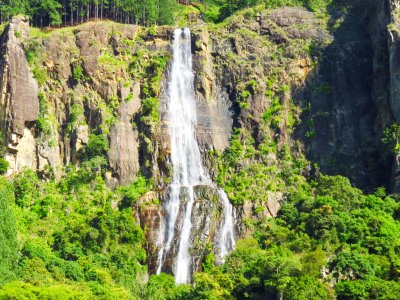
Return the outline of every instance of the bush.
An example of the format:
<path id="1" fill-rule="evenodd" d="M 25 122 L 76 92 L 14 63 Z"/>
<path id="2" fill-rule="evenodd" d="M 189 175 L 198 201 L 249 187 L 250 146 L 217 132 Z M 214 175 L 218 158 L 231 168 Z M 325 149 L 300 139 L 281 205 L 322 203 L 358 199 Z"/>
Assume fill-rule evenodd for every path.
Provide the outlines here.
<path id="1" fill-rule="evenodd" d="M 84 73 L 81 65 L 77 63 L 74 63 L 72 67 L 72 77 L 75 83 L 75 84 L 83 82 L 87 80 L 87 78 Z"/>
<path id="2" fill-rule="evenodd" d="M 83 106 L 78 104 L 74 104 L 70 107 L 68 123 L 66 128 L 66 132 L 69 134 L 74 130 L 75 130 L 78 125 L 82 125 L 85 124 L 84 113 L 85 112 Z"/>
<path id="3" fill-rule="evenodd" d="M 27 169 L 21 173 L 17 174 L 14 179 L 14 183 L 16 202 L 19 206 L 24 207 L 28 207 L 34 204 L 39 195 L 38 187 L 39 185 L 39 180 L 35 172 L 31 170 Z"/>
<path id="4" fill-rule="evenodd" d="M 121 204 L 122 207 L 130 207 L 137 202 L 140 198 L 142 196 L 151 189 L 152 185 L 152 183 L 143 176 L 140 175 L 135 179 L 125 191 L 123 200 Z"/>
<path id="5" fill-rule="evenodd" d="M 3 158 L 0 158 L 0 175 L 2 175 L 6 173 L 9 167 L 9 165 L 8 161 Z"/>
<path id="6" fill-rule="evenodd" d="M 90 134 L 89 138 L 88 143 L 85 147 L 81 149 L 78 155 L 79 159 L 87 161 L 90 160 L 96 157 L 102 157 L 106 156 L 109 149 L 108 137 L 104 134 Z"/>

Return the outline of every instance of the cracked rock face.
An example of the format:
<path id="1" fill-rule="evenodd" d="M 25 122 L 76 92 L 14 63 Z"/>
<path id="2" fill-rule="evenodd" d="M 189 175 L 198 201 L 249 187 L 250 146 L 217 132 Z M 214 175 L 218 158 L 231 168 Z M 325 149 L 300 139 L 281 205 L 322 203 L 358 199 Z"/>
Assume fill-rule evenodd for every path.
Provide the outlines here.
<path id="1" fill-rule="evenodd" d="M 119 110 L 119 119 L 116 125 L 111 128 L 110 137 L 110 149 L 108 154 L 110 166 L 118 175 L 120 184 L 127 185 L 135 178 L 139 171 L 140 166 L 139 163 L 139 155 L 138 150 L 139 146 L 138 139 L 138 129 L 131 124 L 135 114 L 139 111 L 140 105 L 140 101 L 139 97 L 140 93 L 139 84 L 135 83 L 131 89 L 133 92 L 131 100 L 125 101 L 130 91 L 130 89 L 124 93 L 124 89 L 122 87 L 122 101 Z"/>
<path id="2" fill-rule="evenodd" d="M 7 34 L 3 35 L 2 46 L 2 53 L 4 60 L 1 65 L 1 86 L 3 86 L 2 103 L 9 103 L 8 107 L 9 111 L 1 112 L 5 115 L 9 114 L 1 120 L 3 129 L 5 125 L 3 121 L 10 121 L 12 132 L 23 136 L 25 126 L 27 122 L 37 121 L 39 108 L 38 93 L 38 86 L 29 67 L 24 50 L 20 42 L 15 35 L 28 35 L 29 31 L 27 20 L 21 17 L 15 17 L 9 25 Z M 11 120 L 7 120 L 8 116 L 11 116 Z"/>
<path id="3" fill-rule="evenodd" d="M 34 140 L 32 134 L 28 128 L 37 120 L 39 111 L 38 86 L 29 67 L 22 45 L 17 36 L 26 37 L 29 33 L 28 20 L 23 17 L 14 17 L 6 29 L 1 41 L 1 54 L 2 60 L 0 64 L 0 85 L 2 88 L 0 102 L 0 128 L 8 146 L 6 157 L 10 163 L 10 166 L 13 172 L 19 172 L 26 166 L 36 168 L 36 153 Z"/>

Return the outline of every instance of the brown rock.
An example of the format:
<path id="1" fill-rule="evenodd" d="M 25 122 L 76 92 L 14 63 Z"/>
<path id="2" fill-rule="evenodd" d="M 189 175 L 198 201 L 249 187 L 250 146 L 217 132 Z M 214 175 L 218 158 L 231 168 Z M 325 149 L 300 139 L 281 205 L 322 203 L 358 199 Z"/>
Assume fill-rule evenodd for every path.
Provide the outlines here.
<path id="1" fill-rule="evenodd" d="M 132 120 L 135 113 L 137 113 L 140 107 L 139 93 L 140 94 L 139 84 L 136 83 L 132 85 L 130 90 L 132 94 L 132 98 L 126 102 L 125 100 L 122 101 L 119 109 L 119 120 L 117 124 L 111 128 L 110 137 L 109 163 L 114 172 L 117 173 L 120 184 L 126 185 L 137 176 L 140 167 L 139 162 L 139 149 L 138 132 L 137 128 L 132 125 Z M 123 89 L 121 92 L 126 99 L 128 92 Z"/>
<path id="2" fill-rule="evenodd" d="M 0 84 L 3 88 L 0 103 L 0 127 L 3 132 L 12 132 L 17 134 L 23 136 L 26 123 L 35 121 L 38 117 L 39 105 L 38 96 L 38 87 L 33 75 L 30 71 L 28 63 L 26 59 L 24 50 L 16 35 L 27 36 L 29 31 L 28 20 L 23 17 L 14 17 L 2 37 L 1 44 L 1 54 L 4 59 L 0 66 Z"/>

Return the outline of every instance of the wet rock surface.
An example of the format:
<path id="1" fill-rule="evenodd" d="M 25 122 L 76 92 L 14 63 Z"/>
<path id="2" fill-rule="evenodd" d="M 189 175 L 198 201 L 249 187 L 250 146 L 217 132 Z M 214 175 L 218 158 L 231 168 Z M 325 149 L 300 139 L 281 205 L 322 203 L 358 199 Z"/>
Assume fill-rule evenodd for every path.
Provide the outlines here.
<path id="1" fill-rule="evenodd" d="M 219 231 L 224 220 L 222 212 L 223 206 L 217 189 L 213 187 L 205 185 L 194 186 L 194 200 L 191 218 L 192 226 L 190 234 L 190 251 L 192 259 L 192 265 L 197 270 L 201 270 L 201 262 L 203 257 L 213 251 L 219 250 L 211 246 L 218 245 Z M 154 199 L 160 199 L 161 203 L 167 201 L 168 192 L 158 193 L 150 192 L 144 196 L 138 205 L 139 212 L 137 217 L 140 221 L 141 227 L 144 228 L 147 239 L 147 248 L 149 269 L 150 273 L 155 273 L 157 269 L 158 259 L 158 254 L 160 247 L 159 240 L 162 227 L 166 224 L 161 224 L 162 217 L 165 213 L 160 206 L 154 204 Z M 179 247 L 179 237 L 182 230 L 183 217 L 186 208 L 188 197 L 188 190 L 182 186 L 180 193 L 181 200 L 176 224 L 174 230 L 174 238 L 162 269 L 163 272 L 172 273 L 174 267 L 173 262 L 178 253 Z"/>

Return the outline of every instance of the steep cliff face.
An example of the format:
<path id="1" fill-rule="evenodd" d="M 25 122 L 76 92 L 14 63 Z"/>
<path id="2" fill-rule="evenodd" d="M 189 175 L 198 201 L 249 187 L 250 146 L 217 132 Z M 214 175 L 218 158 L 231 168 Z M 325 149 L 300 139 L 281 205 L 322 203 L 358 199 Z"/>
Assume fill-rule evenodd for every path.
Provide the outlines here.
<path id="1" fill-rule="evenodd" d="M 0 127 L 3 140 L 2 142 L 8 146 L 5 155 L 10 164 L 10 168 L 9 173 L 21 171 L 25 167 L 36 168 L 37 163 L 34 135 L 32 128 L 38 116 L 39 106 L 38 95 L 38 87 L 29 68 L 21 42 L 19 38 L 29 36 L 29 28 L 26 22 L 23 18 L 14 18 L 7 29 L 7 33 L 2 35 L 1 42 L 1 54 L 2 60 L 0 66 L 0 84 L 1 88 L 0 111 Z"/>
<path id="2" fill-rule="evenodd" d="M 9 173 L 16 173 L 27 167 L 40 171 L 51 170 L 59 177 L 62 173 L 62 167 L 70 163 L 79 164 L 84 160 L 83 156 L 86 148 L 96 136 L 105 136 L 109 172 L 107 176 L 109 185 L 127 184 L 136 177 L 139 171 L 149 169 L 151 176 L 157 177 L 158 170 L 148 166 L 156 160 L 155 151 L 140 152 L 144 146 L 152 148 L 156 143 L 157 121 L 148 117 L 158 106 L 153 107 L 149 104 L 148 111 L 144 112 L 140 103 L 158 95 L 166 63 L 160 63 L 168 60 L 168 54 L 162 39 L 168 41 L 170 37 L 167 29 L 159 28 L 159 34 L 149 35 L 146 30 L 136 26 L 122 25 L 100 22 L 46 33 L 35 30 L 30 34 L 27 21 L 22 18 L 15 18 L 3 34 L 3 45 L 2 50 L 6 58 L 3 64 L 2 81 L 3 92 L 2 103 L 2 130 L 7 139 L 9 161 L 15 160 Z M 142 156 L 147 156 L 148 165 L 138 163 Z M 151 88 L 148 77 L 154 77 Z M 32 78 L 32 70 L 36 79 Z"/>
<path id="3" fill-rule="evenodd" d="M 313 14 L 300 9 L 286 8 L 268 12 L 255 11 L 242 14 L 223 26 L 208 28 L 197 17 L 192 17 L 195 82 L 199 123 L 197 135 L 205 159 L 212 173 L 214 168 L 207 157 L 209 150 L 223 151 L 228 147 L 233 127 L 245 128 L 258 144 L 264 140 L 279 135 L 278 144 L 282 145 L 291 140 L 291 131 L 285 119 L 278 127 L 278 132 L 263 123 L 263 116 L 274 100 L 268 93 L 279 94 L 286 110 L 303 109 L 303 125 L 299 131 L 313 161 L 317 161 L 323 172 L 346 175 L 362 187 L 382 185 L 389 182 L 392 156 L 381 142 L 381 132 L 398 116 L 396 99 L 397 83 L 397 1 L 370 2 L 366 5 L 354 0 L 347 14 L 332 13 L 333 37 L 328 34 Z M 169 172 L 167 163 L 169 136 L 163 123 L 166 105 L 162 77 L 158 79 L 155 95 L 160 98 L 159 114 L 161 123 L 152 122 L 144 114 L 141 105 L 143 98 L 148 98 L 145 76 L 151 77 L 154 66 L 139 67 L 134 60 L 150 61 L 156 56 L 168 56 L 172 30 L 163 26 L 152 33 L 137 26 L 97 23 L 43 34 L 36 31 L 30 36 L 25 20 L 16 18 L 3 35 L 3 56 L 8 57 L 2 65 L 2 130 L 9 146 L 7 157 L 12 166 L 10 172 L 19 172 L 25 165 L 42 171 L 47 164 L 60 176 L 60 166 L 79 162 L 78 153 L 89 141 L 90 133 L 107 134 L 109 142 L 108 156 L 110 171 L 108 176 L 110 185 L 129 183 L 139 171 L 157 179 L 162 185 Z M 46 134 L 29 129 L 41 117 L 49 127 Z M 288 91 L 273 91 L 279 88 L 273 79 L 289 87 Z M 25 52 L 30 60 L 30 69 L 25 58 L 15 60 Z M 304 52 L 295 44 L 299 41 L 305 41 Z M 39 84 L 39 89 L 29 69 L 33 70 Z M 16 87 L 21 87 L 26 93 L 16 92 Z M 85 107 L 84 111 L 74 111 L 78 106 Z M 320 64 L 313 61 L 316 56 L 320 56 Z M 38 142 L 34 147 L 31 143 L 35 137 Z M 39 113 L 39 99 L 43 107 Z"/>
<path id="4" fill-rule="evenodd" d="M 399 69 L 400 65 L 399 60 L 399 39 L 400 17 L 400 5 L 399 1 L 394 0 L 390 0 L 386 5 L 386 13 L 387 11 L 386 19 L 388 30 L 389 35 L 387 36 L 388 42 L 388 51 L 390 79 L 390 104 L 393 114 L 397 121 L 400 121 L 400 108 L 398 98 L 399 100 Z"/>
<path id="5" fill-rule="evenodd" d="M 388 53 L 389 87 L 390 109 L 396 121 L 400 122 L 399 91 L 399 59 L 400 55 L 399 48 L 400 22 L 400 1 L 392 0 L 386 4 L 386 15 L 388 34 L 387 38 L 388 44 Z M 400 192 L 400 167 L 399 154 L 397 153 L 396 159 L 393 159 L 392 184 L 396 192 Z"/>
<path id="6" fill-rule="evenodd" d="M 204 161 L 213 177 L 221 187 L 226 188 L 229 197 L 234 201 L 239 190 L 241 202 L 236 206 L 234 214 L 238 231 L 236 236 L 245 236 L 250 232 L 245 224 L 249 221 L 267 217 L 275 216 L 285 196 L 286 183 L 278 172 L 286 168 L 290 168 L 291 162 L 279 156 L 288 149 L 300 157 L 301 153 L 292 137 L 294 125 L 299 120 L 300 112 L 293 103 L 291 89 L 302 87 L 313 66 L 308 47 L 314 43 L 321 48 L 332 39 L 327 31 L 318 23 L 318 19 L 313 14 L 301 9 L 288 8 L 272 11 L 251 10 L 232 19 L 222 26 L 208 28 L 201 20 L 194 18 L 191 27 L 193 34 L 193 62 L 195 73 L 196 102 L 199 125 L 196 131 Z M 220 199 L 214 190 L 208 191 L 206 187 L 198 186 L 196 194 L 192 219 L 191 244 L 196 246 L 191 250 L 194 269 L 201 269 L 201 258 L 212 252 L 217 253 L 215 248 L 222 207 Z M 138 207 L 142 227 L 147 229 L 147 245 L 148 259 L 151 272 L 156 270 L 162 213 L 157 207 L 155 199 L 164 202 L 168 193 L 162 192 L 157 195 L 153 193 L 145 195 Z M 234 160 L 232 169 L 224 170 L 225 162 L 221 156 L 224 149 L 228 154 L 231 150 L 228 142 L 233 139 L 244 145 L 249 144 L 253 153 L 245 153 L 231 154 Z M 180 236 L 186 199 L 184 190 L 182 193 L 175 236 Z M 162 270 L 170 273 L 173 259 L 176 255 L 178 244 L 173 244 Z M 235 180 L 235 176 L 247 171 L 249 179 L 240 182 Z M 165 139 L 164 152 L 168 153 L 168 138 L 167 126 L 163 126 Z M 161 99 L 161 120 L 163 120 L 166 99 Z M 241 133 L 232 137 L 232 131 Z"/>
<path id="7" fill-rule="evenodd" d="M 396 14 L 396 1 L 350 1 L 345 13 L 335 12 L 330 21 L 334 38 L 333 42 L 324 50 L 316 72 L 308 80 L 307 87 L 299 92 L 299 98 L 308 99 L 309 106 L 304 106 L 302 131 L 311 159 L 317 162 L 322 171 L 328 174 L 341 174 L 350 177 L 357 186 L 367 190 L 372 190 L 378 186 L 385 186 L 393 190 L 393 179 L 394 155 L 391 148 L 382 143 L 382 134 L 385 128 L 397 120 L 399 115 L 397 99 L 397 69 L 395 65 L 397 58 L 395 42 L 396 33 L 390 25 Z"/>

